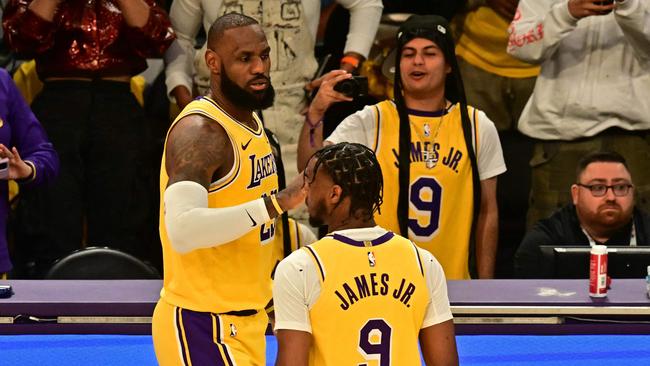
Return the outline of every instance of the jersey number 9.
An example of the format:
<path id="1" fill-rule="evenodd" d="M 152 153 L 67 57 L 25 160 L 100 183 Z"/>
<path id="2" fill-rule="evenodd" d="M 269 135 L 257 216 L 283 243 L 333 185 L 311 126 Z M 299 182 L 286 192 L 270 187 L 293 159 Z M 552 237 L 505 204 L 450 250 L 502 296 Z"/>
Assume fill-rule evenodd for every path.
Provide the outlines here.
<path id="1" fill-rule="evenodd" d="M 409 194 L 410 204 L 410 208 L 416 212 L 416 218 L 408 220 L 409 237 L 414 237 L 421 241 L 426 241 L 430 240 L 440 227 L 440 215 L 442 200 L 442 187 L 434 177 L 420 177 L 411 184 Z M 423 226 L 418 218 L 427 216 L 426 222 Z"/>
<path id="2" fill-rule="evenodd" d="M 359 351 L 366 360 L 377 360 L 379 365 L 380 366 L 387 366 L 391 365 L 391 338 L 392 330 L 389 324 L 384 319 L 369 319 L 360 330 L 359 347 Z M 364 363 L 357 366 L 368 366 Z"/>

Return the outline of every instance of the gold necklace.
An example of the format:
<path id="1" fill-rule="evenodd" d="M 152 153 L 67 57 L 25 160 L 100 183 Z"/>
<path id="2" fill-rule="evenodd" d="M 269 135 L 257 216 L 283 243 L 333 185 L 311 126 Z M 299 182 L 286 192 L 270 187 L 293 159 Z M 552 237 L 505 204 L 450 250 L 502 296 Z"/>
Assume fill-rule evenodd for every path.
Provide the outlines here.
<path id="1" fill-rule="evenodd" d="M 438 123 L 429 149 L 423 150 L 423 159 L 425 163 L 426 168 L 432 169 L 436 166 L 439 159 L 439 154 L 435 151 L 434 147 L 445 116 L 451 106 L 447 107 L 448 102 L 445 99 L 445 106 L 441 109 L 442 113 L 440 119 Z M 431 134 L 430 129 L 428 122 L 425 122 L 423 126 L 424 137 L 419 134 L 417 126 L 415 126 L 416 134 L 421 141 L 425 141 L 424 136 L 428 138 Z"/>

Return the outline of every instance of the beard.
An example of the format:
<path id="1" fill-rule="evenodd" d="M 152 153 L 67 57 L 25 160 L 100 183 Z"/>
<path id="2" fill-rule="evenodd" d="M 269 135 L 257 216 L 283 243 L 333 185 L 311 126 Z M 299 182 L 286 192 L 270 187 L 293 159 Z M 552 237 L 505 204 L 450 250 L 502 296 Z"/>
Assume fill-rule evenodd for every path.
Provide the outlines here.
<path id="1" fill-rule="evenodd" d="M 221 73 L 221 78 L 220 87 L 223 93 L 232 103 L 241 108 L 252 110 L 263 110 L 273 105 L 275 94 L 270 78 L 260 74 L 248 82 L 251 83 L 256 81 L 263 80 L 268 83 L 268 87 L 262 91 L 250 92 L 245 89 L 240 87 L 229 78 L 224 68 L 222 66 Z"/>
<path id="2" fill-rule="evenodd" d="M 593 228 L 597 228 L 603 233 L 611 234 L 628 224 L 629 224 L 633 217 L 633 206 L 622 205 L 616 202 L 599 205 L 596 209 L 588 209 L 577 205 L 576 210 L 580 220 L 585 222 L 589 226 Z"/>
<path id="3" fill-rule="evenodd" d="M 616 203 L 607 203 L 599 206 L 594 219 L 596 221 L 601 225 L 605 227 L 610 227 L 614 229 L 621 227 L 627 224 L 632 218 L 632 208 L 630 205 L 629 209 L 624 209 L 620 204 Z"/>
<path id="4" fill-rule="evenodd" d="M 326 217 L 326 208 L 323 200 L 320 201 L 313 204 L 313 213 L 308 204 L 309 214 L 309 218 L 308 223 L 313 227 L 319 227 L 325 225 L 324 217 Z"/>

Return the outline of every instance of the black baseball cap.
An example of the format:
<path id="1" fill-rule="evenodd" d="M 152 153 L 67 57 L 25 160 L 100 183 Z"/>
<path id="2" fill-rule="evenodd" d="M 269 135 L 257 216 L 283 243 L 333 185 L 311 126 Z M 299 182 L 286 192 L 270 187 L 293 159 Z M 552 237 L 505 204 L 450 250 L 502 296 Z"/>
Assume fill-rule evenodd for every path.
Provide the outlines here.
<path id="1" fill-rule="evenodd" d="M 390 52 L 382 66 L 382 72 L 384 76 L 390 79 L 394 79 L 395 69 L 395 65 L 399 64 L 399 58 L 404 45 L 413 39 L 418 38 L 424 38 L 432 41 L 442 50 L 446 60 L 450 60 L 451 57 L 455 57 L 455 47 L 448 21 L 443 17 L 435 15 L 412 15 L 399 26 L 396 36 L 396 47 Z"/>

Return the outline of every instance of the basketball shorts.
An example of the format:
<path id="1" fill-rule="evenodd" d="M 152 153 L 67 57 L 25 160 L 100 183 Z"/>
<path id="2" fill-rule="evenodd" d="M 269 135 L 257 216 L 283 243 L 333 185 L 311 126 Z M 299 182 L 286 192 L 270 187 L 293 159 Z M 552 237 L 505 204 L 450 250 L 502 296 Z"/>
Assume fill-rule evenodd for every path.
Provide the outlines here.
<path id="1" fill-rule="evenodd" d="M 157 304 L 154 312 L 152 330 L 154 347 L 158 363 L 162 366 L 172 365 L 195 366 L 232 366 L 265 365 L 265 333 L 268 323 L 268 317 L 265 311 L 259 311 L 253 315 L 244 316 L 193 311 L 174 306 L 161 299 Z"/>

